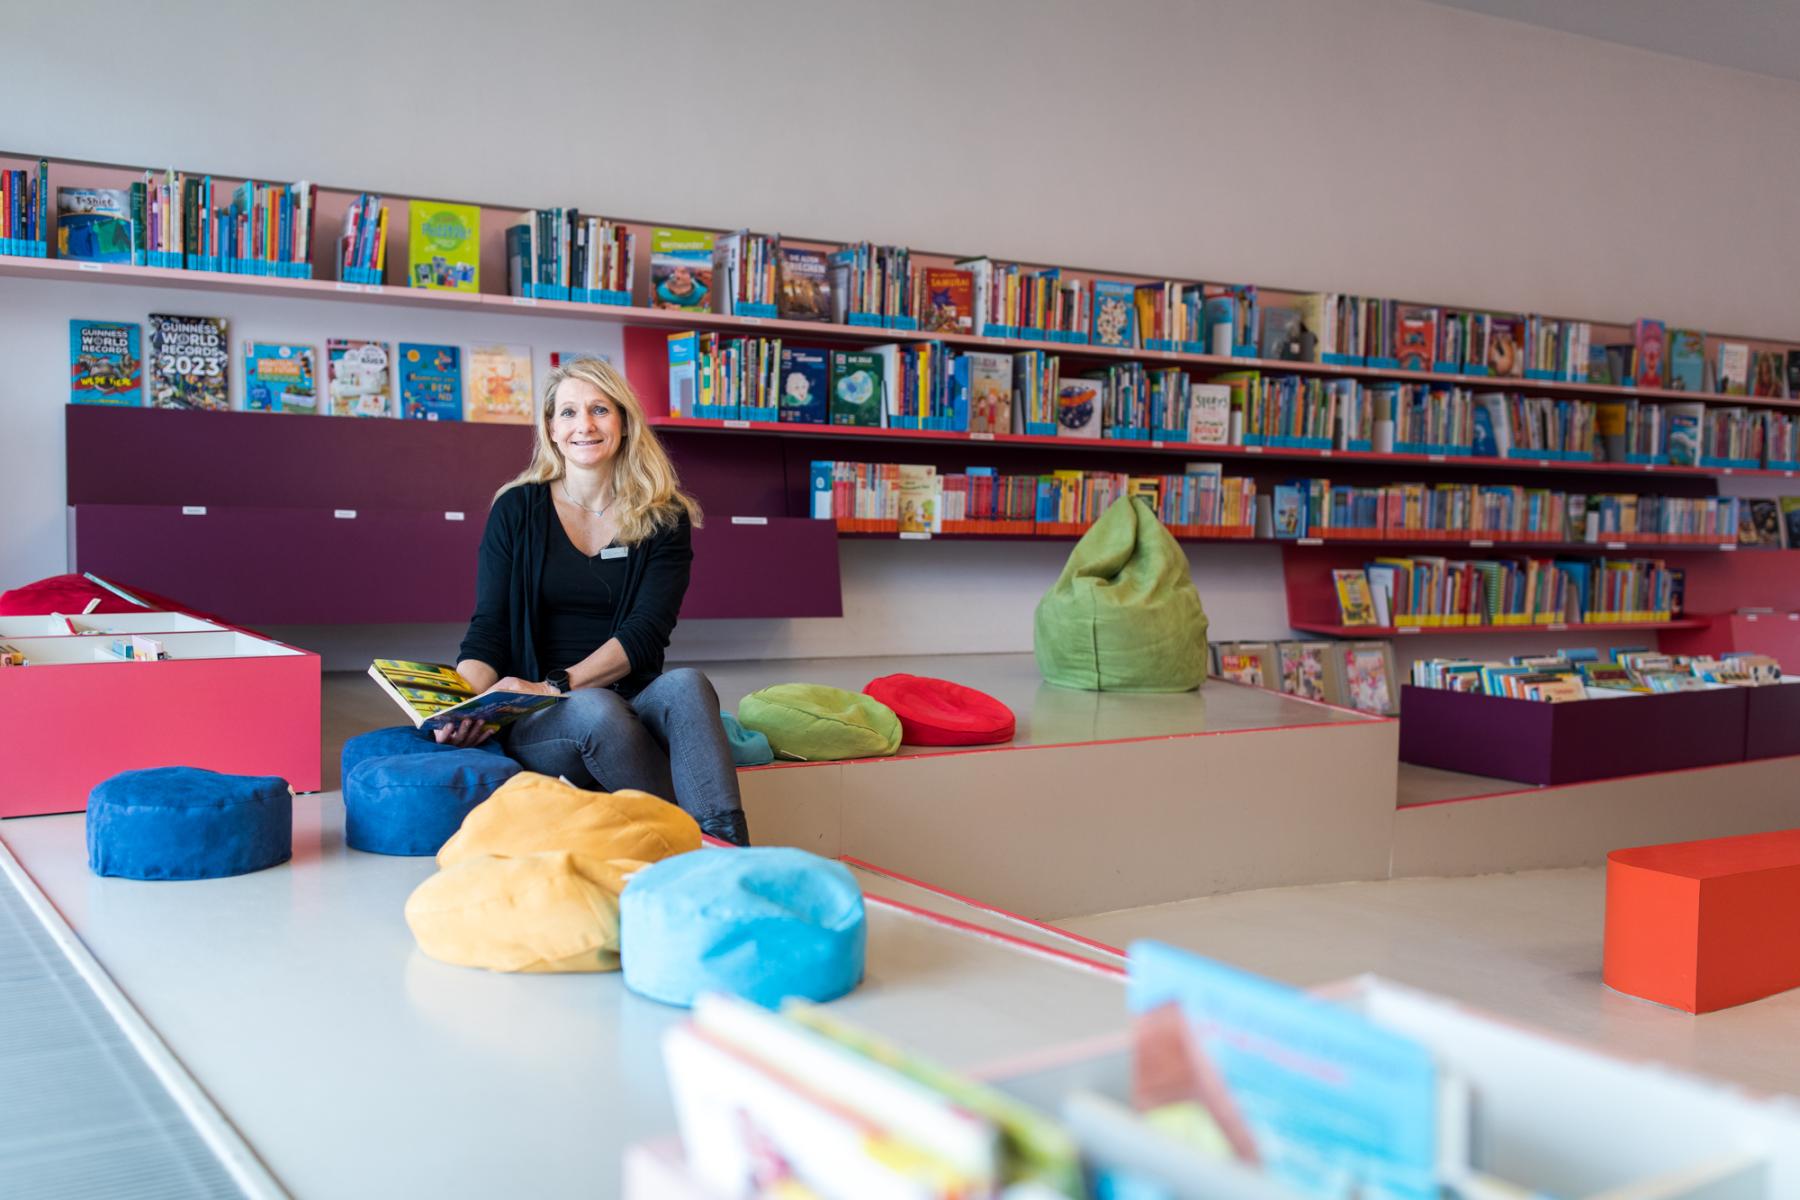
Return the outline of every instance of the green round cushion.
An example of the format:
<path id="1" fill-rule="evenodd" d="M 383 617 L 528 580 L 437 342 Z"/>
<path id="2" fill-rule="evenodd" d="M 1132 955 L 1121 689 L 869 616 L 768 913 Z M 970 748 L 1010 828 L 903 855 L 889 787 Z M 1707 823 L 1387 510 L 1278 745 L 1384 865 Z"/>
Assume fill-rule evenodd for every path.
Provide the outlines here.
<path id="1" fill-rule="evenodd" d="M 891 708 L 869 696 L 819 684 L 790 683 L 772 686 L 746 696 L 738 707 L 738 720 L 746 729 L 764 734 L 777 757 L 807 761 L 828 761 L 894 755 L 901 741 L 901 723 Z"/>
<path id="2" fill-rule="evenodd" d="M 1207 666 L 1207 621 L 1182 548 L 1145 503 L 1127 497 L 1114 501 L 1076 545 L 1057 582 L 1038 603 L 1034 624 L 1034 653 L 1043 677 L 1055 685 L 1096 691 L 1177 692 L 1195 689 L 1204 680 Z"/>

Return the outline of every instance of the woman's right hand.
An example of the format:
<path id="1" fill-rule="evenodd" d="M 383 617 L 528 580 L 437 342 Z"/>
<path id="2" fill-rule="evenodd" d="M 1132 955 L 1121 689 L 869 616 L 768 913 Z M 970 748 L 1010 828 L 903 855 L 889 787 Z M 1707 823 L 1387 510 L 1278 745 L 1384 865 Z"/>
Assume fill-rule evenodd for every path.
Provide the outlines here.
<path id="1" fill-rule="evenodd" d="M 474 747 L 487 740 L 493 732 L 484 721 L 476 719 L 465 719 L 454 723 L 442 725 L 434 729 L 433 735 L 438 744 L 447 744 L 462 748 Z"/>

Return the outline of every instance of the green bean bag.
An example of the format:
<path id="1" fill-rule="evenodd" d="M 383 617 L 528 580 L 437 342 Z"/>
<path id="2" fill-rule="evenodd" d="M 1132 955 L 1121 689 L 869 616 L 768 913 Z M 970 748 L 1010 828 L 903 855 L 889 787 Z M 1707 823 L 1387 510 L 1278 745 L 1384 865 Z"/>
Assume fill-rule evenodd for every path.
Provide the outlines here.
<path id="1" fill-rule="evenodd" d="M 1033 649 L 1043 678 L 1060 686 L 1096 691 L 1173 692 L 1193 690 L 1204 680 L 1207 664 L 1207 622 L 1182 548 L 1147 505 L 1126 497 L 1115 501 L 1077 543 L 1057 582 L 1036 606 Z"/>
<path id="2" fill-rule="evenodd" d="M 738 709 L 738 720 L 745 729 L 764 734 L 777 757 L 805 761 L 829 761 L 894 755 L 901 741 L 901 723 L 891 708 L 869 696 L 818 684 L 790 683 L 769 687 L 745 696 Z"/>

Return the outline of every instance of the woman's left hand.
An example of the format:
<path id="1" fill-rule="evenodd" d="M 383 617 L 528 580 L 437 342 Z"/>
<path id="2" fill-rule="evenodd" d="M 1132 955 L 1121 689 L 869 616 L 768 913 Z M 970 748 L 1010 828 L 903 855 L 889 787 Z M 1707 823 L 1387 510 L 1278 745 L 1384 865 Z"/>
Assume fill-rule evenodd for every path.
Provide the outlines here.
<path id="1" fill-rule="evenodd" d="M 546 682 L 527 681 L 511 676 L 500 679 L 488 692 L 500 692 L 547 695 L 561 695 L 556 689 Z"/>

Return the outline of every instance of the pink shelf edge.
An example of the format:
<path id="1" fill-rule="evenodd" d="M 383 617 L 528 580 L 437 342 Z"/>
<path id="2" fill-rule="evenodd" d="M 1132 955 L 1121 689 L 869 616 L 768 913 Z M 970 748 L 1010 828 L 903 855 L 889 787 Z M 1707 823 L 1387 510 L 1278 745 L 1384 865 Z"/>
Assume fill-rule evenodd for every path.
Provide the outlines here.
<path id="1" fill-rule="evenodd" d="M 1349 626 L 1302 622 L 1290 622 L 1289 627 L 1299 631 L 1339 637 L 1387 637 L 1460 634 L 1509 634 L 1668 630 L 1705 628 L 1711 624 L 1707 619 L 1683 619 L 1658 622 L 1571 622 L 1525 625 L 1499 625 L 1407 627 L 1383 626 Z"/>

